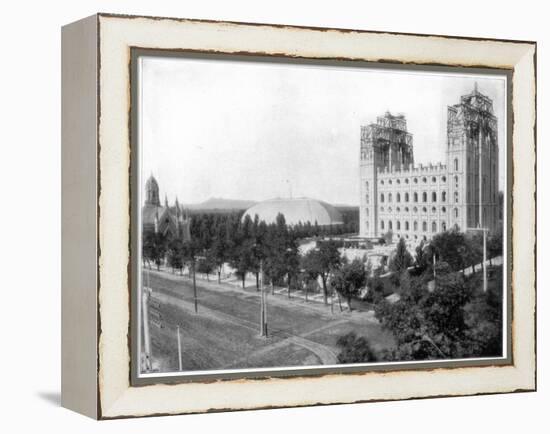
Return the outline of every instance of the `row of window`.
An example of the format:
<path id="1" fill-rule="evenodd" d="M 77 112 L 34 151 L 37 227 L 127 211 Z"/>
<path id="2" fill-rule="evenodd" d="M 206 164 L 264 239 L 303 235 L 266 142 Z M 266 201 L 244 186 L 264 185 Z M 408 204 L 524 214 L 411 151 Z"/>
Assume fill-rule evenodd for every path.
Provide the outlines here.
<path id="1" fill-rule="evenodd" d="M 411 230 L 409 223 L 409 221 L 404 221 L 402 226 L 401 221 L 397 220 L 394 228 L 393 222 L 390 220 L 387 221 L 387 226 L 383 220 L 380 220 L 380 231 L 391 230 L 403 230 L 407 231 Z M 428 222 L 424 221 L 421 224 L 421 232 L 428 232 Z M 416 232 L 419 230 L 419 226 L 418 221 L 412 221 L 412 231 Z M 438 229 L 436 220 L 431 223 L 431 232 L 436 233 Z M 447 231 L 447 224 L 443 221 L 441 224 L 441 231 Z"/>
<path id="2" fill-rule="evenodd" d="M 394 184 L 392 179 L 386 180 L 388 181 L 383 180 L 380 180 L 380 184 L 383 185 L 387 182 L 390 185 Z M 418 184 L 420 178 L 414 177 L 412 180 L 414 184 Z M 437 177 L 433 175 L 431 179 L 432 183 L 436 183 L 437 181 Z M 445 183 L 447 180 L 445 175 L 441 176 L 441 182 Z M 421 179 L 423 183 L 427 183 L 429 178 L 425 177 L 421 177 L 423 178 Z M 409 184 L 409 178 L 404 178 L 403 182 L 406 184 Z M 397 179 L 395 180 L 396 184 L 401 184 L 401 179 Z"/>
<path id="3" fill-rule="evenodd" d="M 447 210 L 445 206 L 440 207 L 441 213 L 446 213 Z M 422 207 L 421 210 L 422 213 L 427 213 L 428 211 L 427 207 Z M 412 213 L 416 213 L 418 212 L 418 208 L 416 206 L 412 208 Z M 435 213 L 437 212 L 437 208 L 435 206 L 431 208 L 431 213 Z M 409 207 L 404 207 L 403 212 L 407 213 L 411 212 L 410 211 Z M 388 206 L 387 211 L 388 213 L 392 213 L 393 212 L 393 208 Z M 396 207 L 395 210 L 399 214 L 402 210 L 400 207 Z M 455 213 L 455 217 L 458 217 L 458 208 L 453 209 Z M 382 207 L 380 207 L 380 212 L 383 213 L 386 211 L 386 208 Z M 368 208 L 366 208 L 367 214 L 368 216 Z"/>
<path id="4" fill-rule="evenodd" d="M 381 192 L 380 197 L 380 203 L 386 203 L 384 202 L 393 203 L 393 193 L 387 193 L 387 195 Z M 447 202 L 447 196 L 446 191 L 442 191 L 440 195 L 440 202 Z M 419 193 L 415 192 L 412 195 L 412 202 L 419 202 Z M 421 197 L 424 203 L 428 202 L 428 192 L 422 192 Z M 437 192 L 431 192 L 431 202 L 437 202 Z M 410 196 L 407 191 L 403 195 L 404 202 L 410 202 Z M 402 197 L 401 193 L 397 192 L 395 198 L 397 203 L 401 202 Z M 457 204 L 459 200 L 459 195 L 456 190 L 454 193 L 454 200 Z M 369 203 L 369 197 L 367 193 L 366 198 L 366 202 Z"/>

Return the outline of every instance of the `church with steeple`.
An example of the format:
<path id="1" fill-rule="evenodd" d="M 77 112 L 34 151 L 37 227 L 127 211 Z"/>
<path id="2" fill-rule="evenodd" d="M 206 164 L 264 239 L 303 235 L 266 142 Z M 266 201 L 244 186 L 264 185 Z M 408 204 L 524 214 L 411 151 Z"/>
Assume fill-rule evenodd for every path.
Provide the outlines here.
<path id="1" fill-rule="evenodd" d="M 164 205 L 161 205 L 160 198 L 160 192 L 158 183 L 152 173 L 145 185 L 145 199 L 142 211 L 142 228 L 143 234 L 149 232 L 160 233 L 169 241 L 175 239 L 179 239 L 185 241 L 190 239 L 190 219 L 186 211 L 179 203 L 177 196 L 174 205 L 170 205 L 165 195 Z"/>

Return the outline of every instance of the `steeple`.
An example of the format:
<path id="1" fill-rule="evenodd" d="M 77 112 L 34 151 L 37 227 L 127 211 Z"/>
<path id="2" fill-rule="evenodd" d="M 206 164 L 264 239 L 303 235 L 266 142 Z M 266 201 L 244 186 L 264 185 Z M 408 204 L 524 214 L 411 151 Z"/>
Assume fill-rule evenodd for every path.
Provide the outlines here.
<path id="1" fill-rule="evenodd" d="M 165 205 L 164 203 L 165 208 L 168 208 L 169 206 L 167 196 L 165 193 Z"/>
<path id="2" fill-rule="evenodd" d="M 153 175 L 151 174 L 146 183 L 145 188 L 145 205 L 160 206 L 159 193 L 159 187 L 157 182 Z"/>

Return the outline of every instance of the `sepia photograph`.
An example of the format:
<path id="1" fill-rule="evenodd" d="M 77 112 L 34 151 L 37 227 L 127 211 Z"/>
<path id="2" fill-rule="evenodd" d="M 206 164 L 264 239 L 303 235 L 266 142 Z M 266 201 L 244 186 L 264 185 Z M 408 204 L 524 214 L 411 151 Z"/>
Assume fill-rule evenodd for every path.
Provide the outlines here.
<path id="1" fill-rule="evenodd" d="M 139 378 L 231 372 L 254 372 L 357 366 L 368 368 L 420 363 L 424 366 L 445 362 L 482 363 L 507 359 L 510 355 L 507 243 L 508 231 L 508 76 L 500 72 L 396 67 L 345 62 L 321 63 L 306 61 L 184 54 L 142 53 L 137 60 L 133 92 L 136 98 L 134 156 L 136 167 L 137 236 L 135 300 L 137 372 Z"/>

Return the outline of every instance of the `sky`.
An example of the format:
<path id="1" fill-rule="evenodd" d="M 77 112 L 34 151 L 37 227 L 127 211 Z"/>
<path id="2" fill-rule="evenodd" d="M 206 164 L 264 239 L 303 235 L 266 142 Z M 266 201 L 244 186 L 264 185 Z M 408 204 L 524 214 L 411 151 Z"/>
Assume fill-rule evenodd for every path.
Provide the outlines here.
<path id="1" fill-rule="evenodd" d="M 358 205 L 359 201 L 359 162 L 360 126 L 375 122 L 377 117 L 387 111 L 404 114 L 413 140 L 415 164 L 445 162 L 447 106 L 459 103 L 460 96 L 471 92 L 477 82 L 479 91 L 491 98 L 498 121 L 499 163 L 499 187 L 504 189 L 505 109 L 505 77 L 345 67 L 176 57 L 142 57 L 140 66 L 139 137 L 141 148 L 141 187 L 152 173 L 159 183 L 162 202 L 166 194 L 171 204 L 177 196 L 181 204 L 199 203 L 213 197 L 261 201 L 277 197 L 310 197 L 336 204 Z"/>

